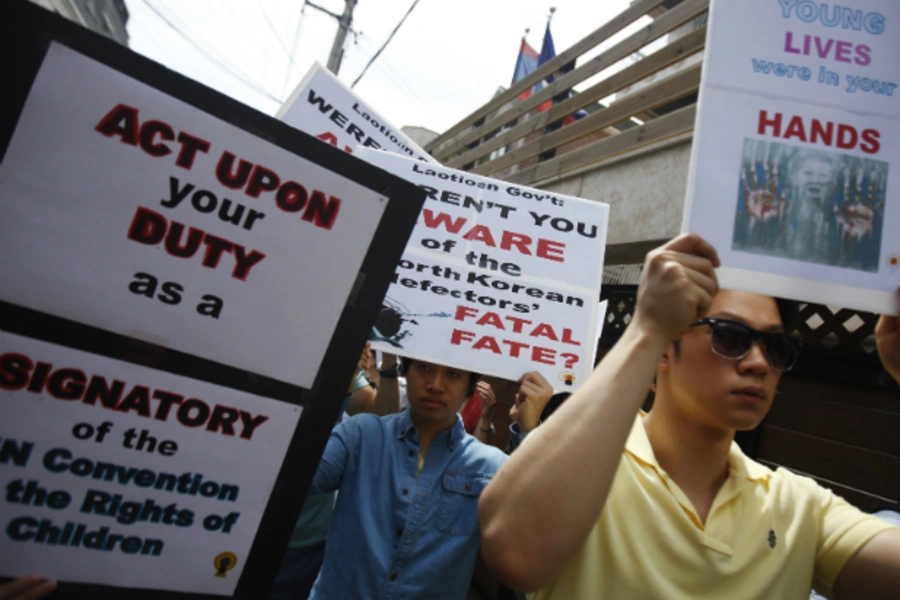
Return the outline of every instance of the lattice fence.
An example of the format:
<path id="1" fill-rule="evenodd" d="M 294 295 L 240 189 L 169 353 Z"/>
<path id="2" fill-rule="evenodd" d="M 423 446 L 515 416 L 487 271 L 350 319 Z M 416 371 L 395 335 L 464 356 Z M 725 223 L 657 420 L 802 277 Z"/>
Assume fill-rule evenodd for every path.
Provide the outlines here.
<path id="1" fill-rule="evenodd" d="M 875 352 L 874 329 L 878 319 L 878 315 L 871 313 L 811 303 L 800 303 L 798 317 L 790 333 L 802 341 L 804 347 L 821 351 L 835 350 L 834 351 L 871 354 Z M 635 308 L 637 285 L 605 285 L 601 293 L 601 299 L 608 300 L 602 342 L 610 345 L 616 341 L 630 321 Z"/>
<path id="2" fill-rule="evenodd" d="M 629 298 L 625 297 L 614 298 L 610 300 L 610 304 L 607 309 L 606 320 L 604 327 L 604 332 L 608 328 L 613 331 L 617 331 L 621 336 L 621 333 L 630 322 L 635 308 L 635 302 L 636 298 L 633 296 Z"/>
<path id="3" fill-rule="evenodd" d="M 601 345 L 611 346 L 622 334 L 630 322 L 635 309 L 637 285 L 604 285 L 601 291 L 601 300 L 608 300 L 607 310 L 604 320 L 603 332 L 600 341 Z"/>
<path id="4" fill-rule="evenodd" d="M 871 313 L 833 307 L 817 304 L 800 304 L 798 320 L 792 333 L 798 336 L 806 347 L 828 349 L 841 347 L 852 352 L 875 353 L 874 329 L 879 316 Z"/>

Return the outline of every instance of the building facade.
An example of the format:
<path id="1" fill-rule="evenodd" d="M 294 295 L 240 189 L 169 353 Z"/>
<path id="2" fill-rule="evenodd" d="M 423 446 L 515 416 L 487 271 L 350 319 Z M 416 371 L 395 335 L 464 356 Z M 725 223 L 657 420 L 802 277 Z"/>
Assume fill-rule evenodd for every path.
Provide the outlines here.
<path id="1" fill-rule="evenodd" d="M 85 27 L 108 37 L 127 47 L 129 38 L 126 26 L 129 18 L 128 10 L 124 0 L 31 0 L 36 4 L 46 9 L 59 14 Z"/>

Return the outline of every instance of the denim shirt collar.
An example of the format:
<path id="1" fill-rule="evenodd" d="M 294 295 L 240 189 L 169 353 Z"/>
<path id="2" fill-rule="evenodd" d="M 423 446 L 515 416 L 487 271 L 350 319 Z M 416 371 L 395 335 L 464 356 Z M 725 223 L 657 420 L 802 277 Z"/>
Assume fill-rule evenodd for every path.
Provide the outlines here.
<path id="1" fill-rule="evenodd" d="M 396 420 L 394 428 L 396 438 L 400 440 L 408 438 L 419 444 L 418 432 L 411 417 L 410 407 L 407 407 L 399 416 Z M 461 416 L 457 414 L 455 423 L 449 430 L 441 433 L 435 438 L 434 443 L 438 443 L 445 442 L 451 450 L 462 442 L 467 434 L 465 430 Z"/>

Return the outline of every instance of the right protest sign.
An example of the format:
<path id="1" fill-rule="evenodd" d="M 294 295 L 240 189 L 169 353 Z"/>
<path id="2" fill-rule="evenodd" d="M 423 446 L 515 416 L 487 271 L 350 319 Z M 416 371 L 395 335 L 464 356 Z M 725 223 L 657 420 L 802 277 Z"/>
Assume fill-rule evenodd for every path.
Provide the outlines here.
<path id="1" fill-rule="evenodd" d="M 685 211 L 684 230 L 699 233 L 716 247 L 724 265 L 719 272 L 721 286 L 881 313 L 897 313 L 896 291 L 900 283 L 900 204 L 890 174 L 900 168 L 900 92 L 896 57 L 900 48 L 900 4 L 890 0 L 847 0 L 838 4 L 796 0 L 713 0 Z"/>
<path id="2" fill-rule="evenodd" d="M 529 371 L 538 370 L 555 388 L 573 391 L 579 387 L 593 367 L 597 314 L 607 230 L 609 207 L 604 204 L 519 186 L 362 147 L 355 153 L 362 159 L 418 185 L 427 192 L 426 203 L 397 268 L 371 336 L 373 348 L 513 380 Z"/>

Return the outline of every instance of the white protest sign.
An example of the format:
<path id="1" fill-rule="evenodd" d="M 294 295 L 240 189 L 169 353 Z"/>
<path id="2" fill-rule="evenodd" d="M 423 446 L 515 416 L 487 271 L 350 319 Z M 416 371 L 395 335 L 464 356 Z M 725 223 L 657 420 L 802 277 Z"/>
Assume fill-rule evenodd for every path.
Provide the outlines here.
<path id="1" fill-rule="evenodd" d="M 297 406 L 0 331 L 0 401 L 6 406 L 0 432 L 0 485 L 3 491 L 3 533 L 0 537 L 0 574 L 10 576 L 36 572 L 47 578 L 76 582 L 102 582 L 108 585 L 233 595 L 302 409 Z"/>
<path id="2" fill-rule="evenodd" d="M 424 161 L 437 162 L 412 140 L 370 107 L 327 69 L 316 62 L 275 116 L 277 118 L 294 127 L 349 153 L 358 145 L 384 150 Z"/>
<path id="3" fill-rule="evenodd" d="M 0 37 L 15 52 L 17 67 L 6 72 L 6 102 L 0 106 L 0 283 L 0 484 L 3 490 L 0 578 L 36 573 L 59 580 L 61 597 L 250 597 L 266 596 L 281 561 L 308 486 L 346 390 L 346 383 L 423 203 L 424 193 L 409 183 L 341 152 L 26 1 L 3 4 Z"/>
<path id="4" fill-rule="evenodd" d="M 396 273 L 371 338 L 374 348 L 514 380 L 530 370 L 540 371 L 555 388 L 576 389 L 590 371 L 608 220 L 608 205 L 519 186 L 360 147 L 355 154 L 369 162 L 416 184 L 427 192 L 426 202 Z"/>
<path id="5" fill-rule="evenodd" d="M 333 172 L 54 42 L 37 75 L 0 169 L 0 189 L 4 210 L 0 250 L 0 299 L 199 356 L 299 386 L 310 387 L 387 202 L 384 197 Z M 323 254 L 329 244 L 340 251 Z"/>
<path id="6" fill-rule="evenodd" d="M 900 72 L 895 65 L 900 46 L 900 5 L 892 0 L 847 0 L 837 3 L 802 0 L 713 0 L 683 229 L 699 233 L 716 247 L 724 265 L 719 271 L 720 285 L 806 301 L 824 303 L 876 312 L 897 313 L 896 292 L 900 281 L 900 203 L 888 172 L 900 167 Z"/>

